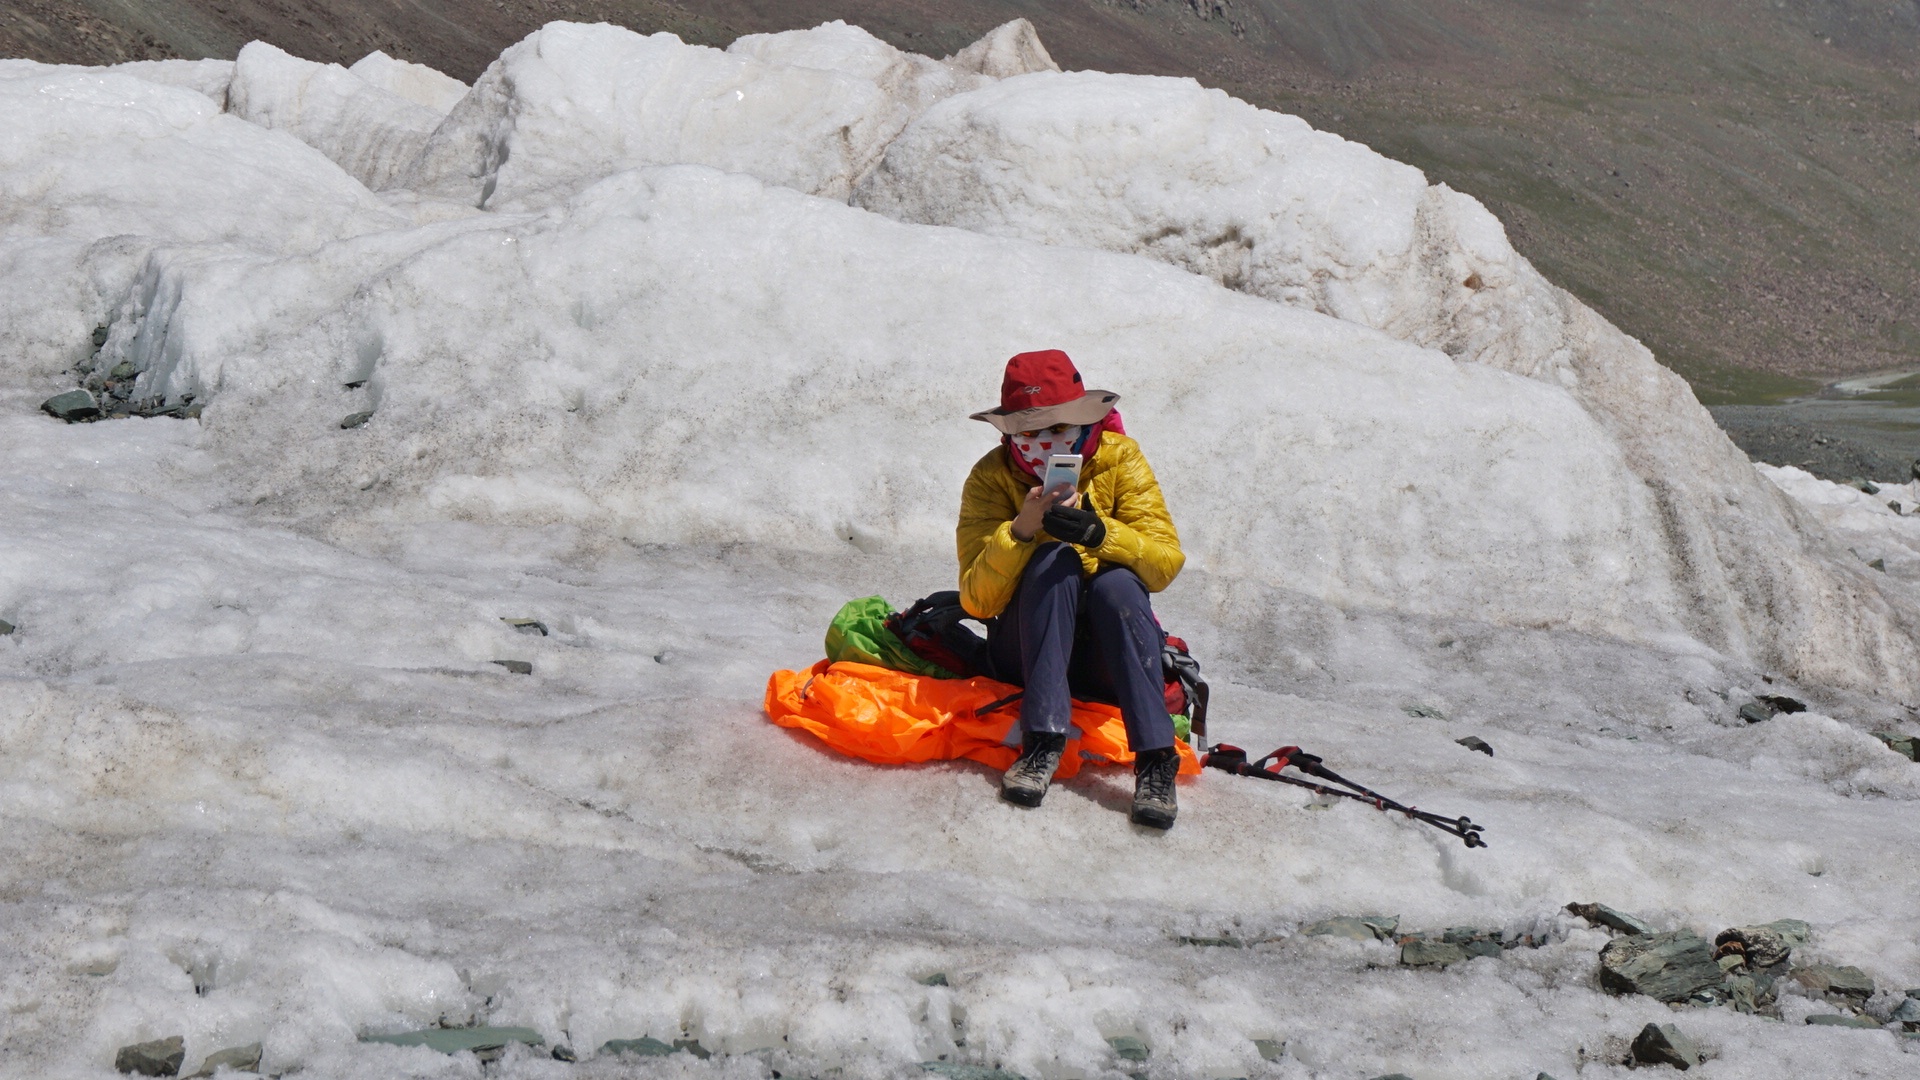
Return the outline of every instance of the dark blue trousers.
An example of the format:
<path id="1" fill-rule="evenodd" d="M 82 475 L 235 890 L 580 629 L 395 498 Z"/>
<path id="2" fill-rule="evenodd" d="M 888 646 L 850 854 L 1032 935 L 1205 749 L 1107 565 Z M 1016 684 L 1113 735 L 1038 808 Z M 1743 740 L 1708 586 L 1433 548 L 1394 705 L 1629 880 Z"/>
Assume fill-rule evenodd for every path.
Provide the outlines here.
<path id="1" fill-rule="evenodd" d="M 1161 651 L 1164 635 L 1153 616 L 1147 590 L 1137 575 L 1123 567 L 1107 567 L 1086 579 L 1077 550 L 1064 542 L 1043 543 L 1032 557 L 1006 610 L 989 624 L 989 648 L 1000 679 L 1022 685 L 1021 722 L 1022 731 L 1071 734 L 1071 697 L 1117 705 L 1122 711 L 1131 751 L 1138 753 L 1173 746 L 1176 735 L 1164 701 Z"/>

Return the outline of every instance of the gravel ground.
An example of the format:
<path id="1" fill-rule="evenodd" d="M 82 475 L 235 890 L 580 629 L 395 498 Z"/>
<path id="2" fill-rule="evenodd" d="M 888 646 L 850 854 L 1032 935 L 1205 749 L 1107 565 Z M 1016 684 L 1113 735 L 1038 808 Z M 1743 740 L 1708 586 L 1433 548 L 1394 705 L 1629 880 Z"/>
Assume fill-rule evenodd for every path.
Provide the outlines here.
<path id="1" fill-rule="evenodd" d="M 1920 409 L 1859 401 L 1811 399 L 1774 406 L 1718 406 L 1708 409 L 1725 432 L 1753 460 L 1779 466 L 1796 466 L 1822 478 L 1841 483 L 1858 476 L 1879 482 L 1903 483 L 1920 475 Z"/>

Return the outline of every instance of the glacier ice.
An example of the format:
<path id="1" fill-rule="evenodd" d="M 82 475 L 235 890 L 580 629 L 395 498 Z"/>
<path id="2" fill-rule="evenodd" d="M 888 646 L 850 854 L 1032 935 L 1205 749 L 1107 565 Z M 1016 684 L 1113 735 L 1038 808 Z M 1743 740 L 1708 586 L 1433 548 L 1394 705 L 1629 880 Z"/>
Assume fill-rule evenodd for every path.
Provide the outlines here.
<path id="1" fill-rule="evenodd" d="M 512 1050 L 488 1075 L 904 1076 L 937 1056 L 1053 1079 L 1121 1075 L 1108 1038 L 1141 1038 L 1165 1077 L 1572 1074 L 1668 1009 L 1593 988 L 1599 933 L 1559 909 L 1595 899 L 1696 932 L 1790 916 L 1815 925 L 1809 959 L 1861 965 L 1886 987 L 1920 985 L 1920 880 L 1909 823 L 1920 773 L 1868 733 L 1905 729 L 1920 543 L 1914 484 L 1866 494 L 1743 460 L 1649 354 L 1535 274 L 1479 205 L 1363 148 L 1176 80 L 1057 72 L 1030 26 L 1010 24 L 944 61 L 903 53 L 844 23 L 706 49 L 614 28 L 550 24 L 507 52 L 473 87 L 377 53 L 344 70 L 251 44 L 239 61 L 82 68 L 0 62 L 0 616 L 19 628 L 0 639 L 0 1074 L 101 1076 L 121 1044 L 181 1033 L 191 1068 L 215 1048 L 261 1040 L 268 1070 L 326 1077 L 479 1075 L 478 1062 L 355 1042 L 357 1034 L 477 1020 L 531 1026 L 589 1060 L 575 1066 Z M 1486 823 L 1494 848 L 1470 853 L 1379 813 L 1215 775 L 1183 788 L 1180 828 L 1149 839 L 1124 826 L 1125 777 L 1091 769 L 1028 815 L 997 803 L 990 774 L 966 763 L 893 770 L 830 757 L 758 715 L 766 672 L 814 660 L 827 617 L 851 595 L 906 600 L 952 583 L 951 513 L 1007 354 L 1062 346 L 1121 403 L 1159 474 L 1193 558 L 1155 607 L 1209 667 L 1217 735 L 1256 749 L 1296 741 L 1384 791 Z M 1694 1009 L 1683 1020 L 1730 1076 L 1905 1075 L 1912 1051 L 1892 1037 Z M 1299 937 L 1305 922 L 1381 911 L 1409 930 L 1493 926 L 1541 943 L 1437 973 L 1399 969 L 1391 945 Z M 204 402 L 201 418 L 62 425 L 34 411 L 45 396 L 125 363 L 142 395 Z M 604 1040 L 699 1038 L 712 1061 L 594 1058 Z M 1733 710 L 1783 686 L 1812 708 L 1749 726 Z M 540 618 L 549 636 L 516 635 L 501 617 Z"/>

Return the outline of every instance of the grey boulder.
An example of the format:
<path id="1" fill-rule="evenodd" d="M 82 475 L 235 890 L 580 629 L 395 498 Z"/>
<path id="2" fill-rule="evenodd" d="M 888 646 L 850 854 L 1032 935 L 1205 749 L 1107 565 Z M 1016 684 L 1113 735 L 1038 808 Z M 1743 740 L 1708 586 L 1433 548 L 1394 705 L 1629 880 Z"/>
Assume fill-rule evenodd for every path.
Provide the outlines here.
<path id="1" fill-rule="evenodd" d="M 263 1053 L 262 1044 L 256 1042 L 249 1045 L 222 1049 L 208 1056 L 193 1076 L 194 1080 L 212 1077 L 222 1068 L 237 1072 L 257 1072 Z"/>
<path id="2" fill-rule="evenodd" d="M 1600 952 L 1600 981 L 1603 988 L 1614 993 L 1639 993 L 1668 1003 L 1684 1001 L 1701 991 L 1721 985 L 1724 974 L 1708 941 L 1688 929 L 1664 933 L 1614 938 Z"/>
<path id="3" fill-rule="evenodd" d="M 1812 1026 L 1822 1026 L 1877 1030 L 1883 1025 L 1873 1017 L 1842 1014 L 1814 1014 L 1806 1017 L 1805 1024 Z"/>
<path id="4" fill-rule="evenodd" d="M 56 395 L 42 403 L 41 410 L 68 423 L 80 422 L 98 418 L 100 414 L 98 402 L 90 392 L 84 389 L 77 389 Z"/>
<path id="5" fill-rule="evenodd" d="M 1876 988 L 1873 980 L 1856 966 L 1814 965 L 1794 970 L 1791 975 L 1797 982 L 1818 993 L 1860 1004 L 1871 998 Z"/>
<path id="6" fill-rule="evenodd" d="M 1648 1023 L 1632 1043 L 1632 1056 L 1636 1063 L 1653 1065 L 1664 1064 L 1684 1071 L 1700 1063 L 1701 1057 L 1697 1044 L 1674 1025 L 1659 1025 Z"/>
<path id="7" fill-rule="evenodd" d="M 116 1052 L 115 1067 L 119 1072 L 153 1077 L 177 1076 L 184 1060 L 184 1037 L 174 1036 L 169 1038 L 124 1046 Z"/>
<path id="8" fill-rule="evenodd" d="M 1653 927 L 1642 919 L 1602 904 L 1577 902 L 1566 905 L 1566 910 L 1587 920 L 1590 924 L 1602 926 L 1631 935 L 1649 935 L 1654 932 Z"/>

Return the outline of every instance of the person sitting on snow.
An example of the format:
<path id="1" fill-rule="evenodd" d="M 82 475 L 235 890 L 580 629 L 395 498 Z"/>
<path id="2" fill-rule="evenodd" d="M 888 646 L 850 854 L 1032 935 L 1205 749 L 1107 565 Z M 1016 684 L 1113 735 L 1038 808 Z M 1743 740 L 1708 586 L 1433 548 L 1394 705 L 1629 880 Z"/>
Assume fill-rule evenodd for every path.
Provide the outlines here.
<path id="1" fill-rule="evenodd" d="M 1053 350 L 1018 354 L 1007 362 L 999 407 L 971 415 L 1001 431 L 1001 443 L 974 465 L 965 483 L 957 532 L 961 602 L 968 614 L 987 623 L 990 655 L 1001 680 L 1021 685 L 1022 754 L 1003 776 L 1001 797 L 1027 807 L 1043 800 L 1069 739 L 1071 696 L 1119 705 L 1136 765 L 1131 821 L 1159 829 L 1171 828 L 1177 812 L 1174 782 L 1179 767 L 1174 726 L 1163 699 L 1162 634 L 1147 595 L 1165 589 L 1184 565 L 1184 555 L 1152 470 L 1136 442 L 1123 433 L 1114 392 L 1084 390 L 1081 376 L 1065 352 Z M 1050 456 L 1063 453 L 1084 457 L 1077 491 L 1063 484 L 1045 493 L 1039 485 Z"/>

